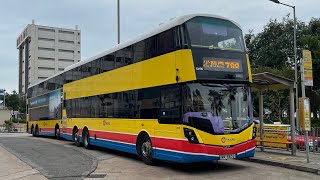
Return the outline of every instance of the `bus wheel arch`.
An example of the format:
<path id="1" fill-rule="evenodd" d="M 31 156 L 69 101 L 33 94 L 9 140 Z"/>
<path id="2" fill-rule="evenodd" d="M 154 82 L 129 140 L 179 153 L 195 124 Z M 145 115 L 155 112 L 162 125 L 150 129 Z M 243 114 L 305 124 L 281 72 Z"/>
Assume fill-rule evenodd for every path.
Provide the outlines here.
<path id="1" fill-rule="evenodd" d="M 136 147 L 138 156 L 141 158 L 144 163 L 148 165 L 152 165 L 154 162 L 154 160 L 152 156 L 153 152 L 153 149 L 151 139 L 148 133 L 144 131 L 140 132 L 137 138 L 136 143 Z"/>
<path id="2" fill-rule="evenodd" d="M 55 127 L 55 137 L 56 139 L 60 139 L 60 129 L 58 124 L 56 124 Z"/>
<path id="3" fill-rule="evenodd" d="M 90 149 L 91 145 L 90 144 L 90 133 L 87 127 L 86 126 L 83 128 L 82 135 L 82 141 L 83 145 L 86 149 Z"/>

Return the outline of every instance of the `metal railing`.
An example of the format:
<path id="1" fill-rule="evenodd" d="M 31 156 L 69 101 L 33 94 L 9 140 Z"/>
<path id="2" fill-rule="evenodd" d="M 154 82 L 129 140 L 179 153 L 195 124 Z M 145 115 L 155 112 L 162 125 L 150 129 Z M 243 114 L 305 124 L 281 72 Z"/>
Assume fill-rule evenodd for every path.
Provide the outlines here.
<path id="1" fill-rule="evenodd" d="M 0 133 L 7 133 L 22 132 L 26 132 L 26 127 L 22 126 L 15 127 L 15 126 L 8 127 L 4 125 L 0 125 Z"/>

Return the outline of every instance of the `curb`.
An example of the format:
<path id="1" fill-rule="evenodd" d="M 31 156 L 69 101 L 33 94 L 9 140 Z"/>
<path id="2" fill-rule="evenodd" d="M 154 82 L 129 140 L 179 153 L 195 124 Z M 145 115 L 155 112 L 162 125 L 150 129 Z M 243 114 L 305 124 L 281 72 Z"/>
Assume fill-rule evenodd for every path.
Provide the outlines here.
<path id="1" fill-rule="evenodd" d="M 257 163 L 265 164 L 275 166 L 281 167 L 285 168 L 290 169 L 301 171 L 315 174 L 320 175 L 320 169 L 314 168 L 309 167 L 301 166 L 290 164 L 274 161 L 267 160 L 254 158 L 247 158 L 242 160 L 247 161 Z"/>

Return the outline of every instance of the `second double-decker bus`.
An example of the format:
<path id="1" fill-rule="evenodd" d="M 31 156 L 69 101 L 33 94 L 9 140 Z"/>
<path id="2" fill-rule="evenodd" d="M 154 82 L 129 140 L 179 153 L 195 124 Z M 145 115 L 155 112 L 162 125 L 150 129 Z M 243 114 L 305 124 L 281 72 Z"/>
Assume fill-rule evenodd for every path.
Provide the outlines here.
<path id="1" fill-rule="evenodd" d="M 253 156 L 255 148 L 255 132 L 252 115 L 252 106 L 250 88 L 252 80 L 249 61 L 246 55 L 245 46 L 241 29 L 237 23 L 219 16 L 204 14 L 192 14 L 176 18 L 158 27 L 154 30 L 108 50 L 96 56 L 68 67 L 60 73 L 31 86 L 28 90 L 28 129 L 34 136 L 43 135 L 61 137 L 75 142 L 76 146 L 99 146 L 136 154 L 147 164 L 152 164 L 155 159 L 185 163 L 207 161 L 231 158 L 239 159 Z"/>

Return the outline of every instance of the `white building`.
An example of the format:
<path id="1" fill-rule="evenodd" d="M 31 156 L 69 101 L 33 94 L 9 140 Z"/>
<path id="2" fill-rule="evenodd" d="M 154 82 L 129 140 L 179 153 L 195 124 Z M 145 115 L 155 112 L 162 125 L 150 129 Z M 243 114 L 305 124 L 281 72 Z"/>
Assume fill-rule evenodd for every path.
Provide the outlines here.
<path id="1" fill-rule="evenodd" d="M 80 61 L 81 55 L 81 46 L 80 42 L 81 40 L 81 36 L 80 31 L 77 26 L 73 29 L 68 29 L 52 27 L 37 25 L 32 20 L 32 24 L 28 24 L 27 26 L 19 36 L 17 39 L 17 48 L 19 52 L 19 94 L 24 95 L 27 91 L 28 86 L 37 83 L 37 82 L 57 73 L 64 70 L 68 66 Z"/>

